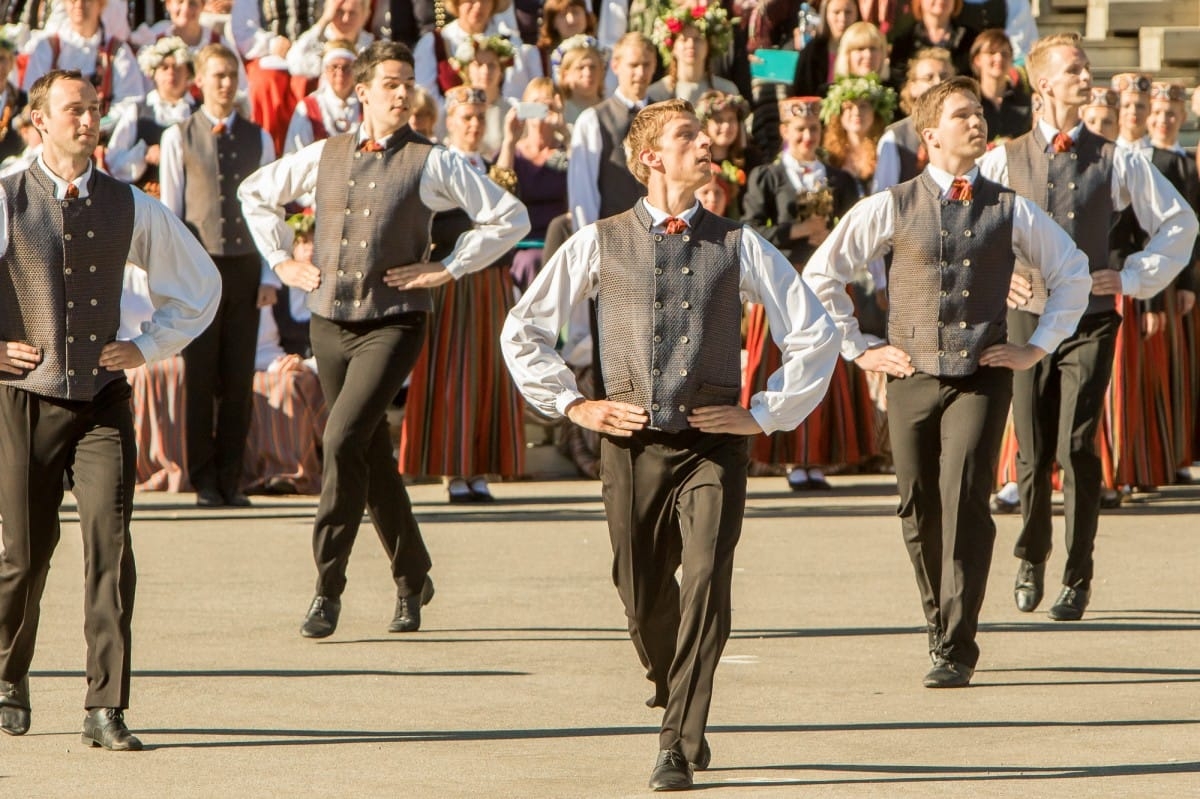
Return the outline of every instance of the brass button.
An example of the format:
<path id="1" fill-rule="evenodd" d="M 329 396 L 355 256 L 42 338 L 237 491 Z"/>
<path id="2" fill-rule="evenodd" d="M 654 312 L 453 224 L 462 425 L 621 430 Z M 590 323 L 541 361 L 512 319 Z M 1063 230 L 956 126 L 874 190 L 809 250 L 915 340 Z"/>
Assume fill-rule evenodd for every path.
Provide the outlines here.
<path id="1" fill-rule="evenodd" d="M 661 374 L 659 369 L 655 368 L 653 368 L 651 374 L 652 372 L 652 376 L 658 376 Z"/>
<path id="2" fill-rule="evenodd" d="M 362 301 L 356 300 L 353 302 L 353 306 L 357 308 L 358 307 L 360 307 Z"/>
<path id="3" fill-rule="evenodd" d="M 966 237 L 971 237 L 973 234 L 971 230 L 970 229 L 966 229 L 963 234 Z"/>
<path id="4" fill-rule="evenodd" d="M 650 406 L 652 410 L 657 411 L 660 409 L 660 405 L 658 403 L 654 403 Z"/>
<path id="5" fill-rule="evenodd" d="M 361 151 L 357 151 L 354 155 L 355 159 L 360 159 L 362 156 Z"/>
<path id="6" fill-rule="evenodd" d="M 686 412 L 688 408 L 684 405 L 680 405 L 679 407 L 679 411 L 682 412 Z"/>
<path id="7" fill-rule="evenodd" d="M 1070 154 L 1070 158 L 1073 160 L 1077 160 L 1078 156 L 1078 154 L 1077 153 L 1072 151 Z"/>
<path id="8" fill-rule="evenodd" d="M 690 340 L 688 336 L 685 335 L 680 338 L 681 343 L 689 343 Z"/>
<path id="9" fill-rule="evenodd" d="M 664 271 L 660 268 L 656 267 L 654 271 L 655 275 L 661 275 Z"/>
<path id="10" fill-rule="evenodd" d="M 70 343 L 74 343 L 74 336 L 68 336 L 67 338 L 67 342 Z"/>
<path id="11" fill-rule="evenodd" d="M 962 292 L 962 296 L 965 297 L 969 297 L 970 293 L 969 290 L 963 290 Z"/>
<path id="12" fill-rule="evenodd" d="M 960 357 L 967 357 L 969 351 L 965 350 L 961 350 L 959 353 Z"/>
<path id="13" fill-rule="evenodd" d="M 682 274 L 688 275 L 687 274 L 692 274 L 692 270 L 688 267 L 684 266 L 681 270 Z"/>
<path id="14" fill-rule="evenodd" d="M 971 265 L 971 261 L 969 258 L 965 258 L 962 263 L 964 267 L 968 267 Z"/>
<path id="15" fill-rule="evenodd" d="M 345 274 L 344 270 L 339 268 L 337 271 L 337 275 L 339 276 L 343 276 Z"/>
<path id="16" fill-rule="evenodd" d="M 97 336 L 95 334 L 91 334 L 88 339 L 92 342 L 94 342 L 97 340 Z"/>
<path id="17" fill-rule="evenodd" d="M 351 209 L 347 207 L 344 212 L 346 216 L 347 215 L 349 215 L 353 212 L 352 211 Z"/>
<path id="18" fill-rule="evenodd" d="M 941 204 L 943 207 L 948 206 L 949 202 L 945 199 L 943 199 L 942 201 L 941 199 Z"/>
<path id="19" fill-rule="evenodd" d="M 368 244 L 366 240 L 362 240 L 361 242 L 360 240 L 360 248 L 367 248 Z"/>
<path id="20" fill-rule="evenodd" d="M 656 335 L 652 338 L 655 343 L 659 343 L 662 340 L 660 335 Z"/>
<path id="21" fill-rule="evenodd" d="M 690 236 L 689 236 L 685 234 L 685 235 L 682 236 L 682 241 L 686 243 L 690 241 Z"/>
<path id="22" fill-rule="evenodd" d="M 86 234 L 87 238 L 92 239 L 90 238 L 94 238 L 94 232 L 90 230 L 86 232 Z"/>
<path id="23" fill-rule="evenodd" d="M 1052 211 L 1047 211 L 1046 213 L 1048 217 L 1053 218 L 1054 216 L 1054 212 Z"/>
<path id="24" fill-rule="evenodd" d="M 95 367 L 92 371 L 92 375 L 94 376 L 98 374 L 98 369 L 95 369 Z"/>
<path id="25" fill-rule="evenodd" d="M 69 233 L 65 233 L 67 234 L 64 234 L 64 240 L 67 241 L 71 241 L 73 236 Z"/>
<path id="26" fill-rule="evenodd" d="M 358 279 L 362 279 L 364 275 L 362 271 L 356 271 L 355 276 Z"/>
<path id="27" fill-rule="evenodd" d="M 91 306 L 96 306 L 98 303 L 97 299 L 93 298 L 89 301 Z"/>
<path id="28" fill-rule="evenodd" d="M 1077 188 L 1076 183 L 1072 182 L 1068 182 L 1068 188 L 1072 190 L 1076 189 Z"/>
<path id="29" fill-rule="evenodd" d="M 348 240 L 344 238 L 342 239 L 341 240 L 341 245 L 343 246 L 347 246 L 348 244 Z"/>
<path id="30" fill-rule="evenodd" d="M 1054 187 L 1054 183 L 1052 182 L 1047 182 L 1047 185 L 1046 183 L 1048 189 L 1053 189 Z"/>
<path id="31" fill-rule="evenodd" d="M 938 353 L 938 357 L 945 357 L 946 354 L 945 351 L 939 351 Z"/>
<path id="32" fill-rule="evenodd" d="M 959 326 L 962 330 L 963 329 L 967 328 L 967 323 L 964 321 L 960 321 Z"/>
<path id="33" fill-rule="evenodd" d="M 69 369 L 68 371 L 68 375 L 73 377 L 75 375 L 75 371 L 73 369 Z"/>
<path id="34" fill-rule="evenodd" d="M 948 292 L 943 290 L 943 291 L 940 292 L 940 296 L 945 297 L 949 296 L 948 295 Z"/>
<path id="35" fill-rule="evenodd" d="M 940 261 L 940 266 L 944 268 L 949 266 L 948 261 L 944 260 Z"/>
<path id="36" fill-rule="evenodd" d="M 376 188 L 376 182 L 372 181 L 368 183 L 368 188 L 372 189 Z"/>
<path id="37" fill-rule="evenodd" d="M 686 377 L 688 373 L 688 369 L 681 369 L 679 374 L 683 377 Z"/>
<path id="38" fill-rule="evenodd" d="M 68 301 L 67 304 L 68 309 L 70 309 L 74 307 L 74 302 L 72 301 Z"/>
<path id="39" fill-rule="evenodd" d="M 945 237 L 949 236 L 949 231 L 944 229 L 942 230 L 941 231 L 941 237 Z"/>
<path id="40" fill-rule="evenodd" d="M 941 320 L 939 320 L 938 323 L 937 322 L 939 328 L 943 328 L 945 323 Z"/>
<path id="41" fill-rule="evenodd" d="M 1067 212 L 1067 218 L 1070 219 L 1074 219 L 1076 214 L 1072 211 L 1068 211 L 1070 212 Z"/>
<path id="42" fill-rule="evenodd" d="M 350 179 L 347 184 L 351 187 L 353 187 L 356 185 L 356 181 L 354 179 Z"/>
<path id="43" fill-rule="evenodd" d="M 69 266 L 64 269 L 64 274 L 68 276 L 72 274 L 72 270 Z"/>
<path id="44" fill-rule="evenodd" d="M 335 307 L 338 306 L 342 305 L 341 304 L 340 300 L 334 300 L 333 304 L 334 304 Z"/>
<path id="45" fill-rule="evenodd" d="M 656 234 L 654 239 L 658 242 L 664 241 L 663 240 L 664 236 L 660 234 Z"/>
<path id="46" fill-rule="evenodd" d="M 363 215 L 366 216 L 370 216 L 371 212 L 369 208 L 365 209 L 364 208 Z"/>
<path id="47" fill-rule="evenodd" d="M 680 307 L 683 309 L 690 309 L 690 303 L 687 301 L 682 301 Z"/>
<path id="48" fill-rule="evenodd" d="M 657 309 L 661 309 L 662 307 L 662 303 L 657 301 L 654 304 L 654 308 Z"/>
<path id="49" fill-rule="evenodd" d="M 93 273 L 96 272 L 97 267 L 94 264 L 89 266 L 89 272 Z"/>

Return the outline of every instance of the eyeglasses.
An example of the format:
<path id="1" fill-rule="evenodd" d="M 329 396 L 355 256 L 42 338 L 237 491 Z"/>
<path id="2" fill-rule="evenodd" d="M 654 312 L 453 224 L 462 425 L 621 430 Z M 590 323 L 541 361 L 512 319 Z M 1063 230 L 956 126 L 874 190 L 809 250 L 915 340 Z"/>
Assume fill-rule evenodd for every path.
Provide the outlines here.
<path id="1" fill-rule="evenodd" d="M 353 64 L 329 64 L 324 67 L 325 72 L 340 73 L 349 73 L 353 71 Z"/>

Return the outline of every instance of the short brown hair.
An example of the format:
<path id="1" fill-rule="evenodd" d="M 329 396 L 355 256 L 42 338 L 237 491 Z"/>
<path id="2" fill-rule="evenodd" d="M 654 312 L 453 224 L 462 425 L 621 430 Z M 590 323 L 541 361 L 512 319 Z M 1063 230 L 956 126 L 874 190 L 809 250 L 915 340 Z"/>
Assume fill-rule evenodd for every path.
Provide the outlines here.
<path id="1" fill-rule="evenodd" d="M 32 111 L 36 110 L 44 113 L 48 111 L 48 96 L 53 85 L 61 80 L 75 80 L 91 84 L 90 80 L 86 78 L 77 70 L 65 70 L 55 69 L 46 73 L 36 80 L 29 90 L 28 97 L 28 109 Z"/>
<path id="2" fill-rule="evenodd" d="M 643 51 L 648 51 L 657 58 L 657 49 L 651 40 L 640 32 L 632 31 L 625 34 L 613 45 L 611 53 L 611 60 L 616 60 L 619 53 L 631 46 L 637 46 L 641 47 Z"/>
<path id="3" fill-rule="evenodd" d="M 233 51 L 224 45 L 217 43 L 211 43 L 199 49 L 194 58 L 195 72 L 198 76 L 203 73 L 208 62 L 214 59 L 219 59 L 238 68 L 239 60 Z"/>
<path id="4" fill-rule="evenodd" d="M 1039 39 L 1034 43 L 1026 57 L 1026 69 L 1031 87 L 1035 93 L 1039 93 L 1038 82 L 1043 75 L 1048 65 L 1049 53 L 1052 49 L 1059 47 L 1069 47 L 1082 49 L 1082 38 L 1078 33 L 1070 32 L 1053 34 Z"/>
<path id="5" fill-rule="evenodd" d="M 390 61 L 399 61 L 415 68 L 415 62 L 411 49 L 403 43 L 384 40 L 377 40 L 360 52 L 354 63 L 354 79 L 356 84 L 369 84 L 374 76 L 375 70 L 378 65 Z"/>
<path id="6" fill-rule="evenodd" d="M 915 100 L 912 115 L 917 133 L 919 137 L 924 129 L 937 127 L 940 121 L 946 99 L 951 95 L 957 93 L 968 94 L 981 103 L 979 83 L 974 79 L 966 76 L 956 76 L 931 88 Z"/>
<path id="7" fill-rule="evenodd" d="M 633 121 L 624 142 L 627 166 L 635 178 L 644 185 L 648 183 L 650 172 L 649 168 L 640 161 L 640 154 L 643 150 L 655 148 L 658 144 L 668 121 L 675 116 L 682 114 L 695 115 L 694 107 L 687 100 L 673 99 L 648 105 L 638 112 Z"/>

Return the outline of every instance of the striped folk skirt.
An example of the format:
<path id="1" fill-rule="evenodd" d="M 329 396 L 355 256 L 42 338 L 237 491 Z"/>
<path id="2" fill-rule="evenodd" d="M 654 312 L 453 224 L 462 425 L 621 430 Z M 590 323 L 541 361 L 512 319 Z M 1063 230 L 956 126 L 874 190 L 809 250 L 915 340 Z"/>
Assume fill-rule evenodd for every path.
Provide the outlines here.
<path id="1" fill-rule="evenodd" d="M 412 372 L 400 438 L 399 463 L 401 473 L 417 476 L 452 476 L 495 475 L 506 477 L 523 475 L 525 442 L 522 402 L 505 366 L 499 346 L 500 330 L 514 302 L 513 283 L 507 264 L 501 264 L 467 275 L 434 291 L 434 308 L 426 345 Z"/>
<path id="2" fill-rule="evenodd" d="M 871 399 L 865 375 L 858 367 L 839 357 L 826 396 L 813 412 L 794 430 L 756 436 L 751 444 L 751 459 L 761 463 L 806 466 L 855 465 L 880 453 L 878 411 Z M 765 310 L 756 304 L 749 307 L 746 338 L 747 360 L 743 377 L 741 403 L 745 408 L 754 394 L 765 389 L 768 378 L 782 365 L 782 356 L 769 333 Z"/>

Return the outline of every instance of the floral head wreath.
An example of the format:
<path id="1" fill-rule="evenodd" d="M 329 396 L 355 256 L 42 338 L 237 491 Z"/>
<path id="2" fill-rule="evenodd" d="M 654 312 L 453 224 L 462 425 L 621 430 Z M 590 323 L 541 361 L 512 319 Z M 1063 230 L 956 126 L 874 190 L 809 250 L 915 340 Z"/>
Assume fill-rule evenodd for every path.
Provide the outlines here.
<path id="1" fill-rule="evenodd" d="M 490 51 L 496 54 L 500 62 L 501 67 L 506 69 L 513 64 L 515 50 L 510 40 L 504 36 L 496 35 L 486 36 L 478 34 L 466 37 L 458 46 L 451 61 L 455 67 L 460 73 L 464 73 L 468 64 L 475 59 L 479 51 Z"/>
<path id="2" fill-rule="evenodd" d="M 814 96 L 799 96 L 787 98 L 779 102 L 780 121 L 787 121 L 795 117 L 820 117 L 822 98 Z"/>
<path id="3" fill-rule="evenodd" d="M 171 36 L 160 39 L 156 42 L 142 48 L 137 57 L 139 66 L 144 74 L 149 78 L 153 78 L 154 73 L 167 57 L 174 57 L 176 65 L 191 65 L 193 61 L 191 53 L 186 44 L 180 37 Z"/>
<path id="4" fill-rule="evenodd" d="M 1165 100 L 1171 102 L 1183 103 L 1188 95 L 1183 85 L 1158 82 L 1154 82 L 1151 87 L 1150 92 L 1150 98 L 1153 100 Z"/>
<path id="5" fill-rule="evenodd" d="M 311 235 L 315 226 L 315 216 L 311 208 L 306 208 L 303 211 L 293 214 L 287 218 L 286 222 L 296 235 Z"/>
<path id="6" fill-rule="evenodd" d="M 707 123 L 709 119 L 727 110 L 732 110 L 736 112 L 739 122 L 744 122 L 749 113 L 749 105 L 741 95 L 729 94 L 714 90 L 703 92 L 695 106 L 697 116 L 702 123 Z"/>
<path id="7" fill-rule="evenodd" d="M 559 82 L 559 73 L 563 59 L 568 52 L 579 49 L 590 49 L 597 53 L 606 67 L 609 59 L 608 51 L 600 45 L 599 41 L 595 37 L 585 34 L 577 34 L 566 39 L 553 51 L 550 58 L 551 76 L 555 83 Z"/>
<path id="8" fill-rule="evenodd" d="M 482 89 L 459 85 L 447 90 L 444 95 L 445 105 L 445 111 L 447 115 L 459 105 L 474 104 L 487 105 L 486 92 Z"/>
<path id="9" fill-rule="evenodd" d="M 1116 90 L 1110 88 L 1093 86 L 1091 89 L 1090 98 L 1085 107 L 1101 107 L 1113 110 L 1119 108 L 1119 96 Z"/>
<path id="10" fill-rule="evenodd" d="M 826 125 L 841 114 L 843 103 L 865 100 L 871 103 L 877 116 L 881 118 L 885 125 L 891 123 L 897 103 L 897 96 L 894 90 L 882 84 L 874 73 L 863 76 L 839 78 L 829 89 L 821 105 L 821 120 Z"/>
<path id="11" fill-rule="evenodd" d="M 711 164 L 712 179 L 716 181 L 725 196 L 727 204 L 731 204 L 736 200 L 746 179 L 743 172 L 740 182 L 737 177 L 738 168 L 726 161 L 728 168 L 722 165 Z"/>
<path id="12" fill-rule="evenodd" d="M 664 66 L 672 62 L 672 48 L 679 34 L 690 24 L 706 37 L 711 55 L 723 55 L 732 44 L 733 25 L 741 20 L 737 18 L 730 19 L 725 9 L 717 3 L 709 4 L 708 0 L 683 0 L 680 4 L 662 3 L 660 14 L 653 25 L 650 37 L 659 50 Z"/>

